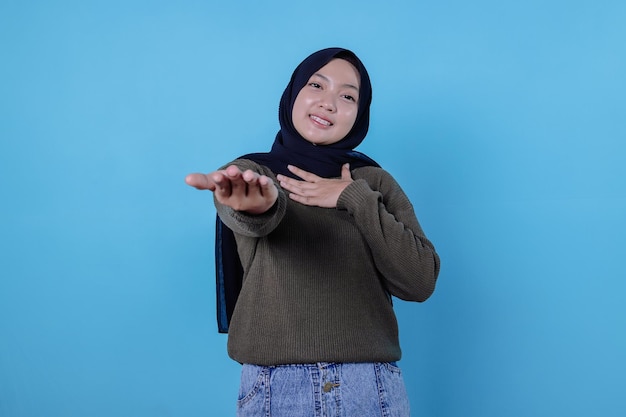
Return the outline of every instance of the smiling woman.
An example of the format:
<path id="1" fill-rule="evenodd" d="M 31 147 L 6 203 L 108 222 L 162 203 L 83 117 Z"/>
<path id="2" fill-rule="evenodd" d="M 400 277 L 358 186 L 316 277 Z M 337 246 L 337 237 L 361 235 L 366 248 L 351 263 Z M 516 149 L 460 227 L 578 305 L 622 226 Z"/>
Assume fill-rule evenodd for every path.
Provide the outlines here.
<path id="1" fill-rule="evenodd" d="M 395 180 L 373 160 L 353 149 L 363 141 L 368 131 L 371 88 L 368 72 L 353 52 L 339 48 L 328 48 L 312 54 L 297 67 L 280 101 L 279 118 L 281 128 L 269 153 L 245 155 L 210 174 L 188 174 L 187 184 L 213 192 L 217 210 L 218 320 L 220 331 L 229 333 L 228 352 L 233 359 L 243 364 L 238 404 L 238 416 L 312 416 L 322 407 L 327 415 L 355 416 L 409 416 L 409 405 L 402 375 L 396 363 L 401 357 L 397 323 L 390 297 L 423 302 L 433 293 L 439 270 L 439 257 L 422 230 L 407 197 Z"/>
<path id="2" fill-rule="evenodd" d="M 312 76 L 307 85 L 300 90 L 293 106 L 292 118 L 294 126 L 301 136 L 315 145 L 327 145 L 335 143 L 344 138 L 353 127 L 358 112 L 359 82 L 359 74 L 352 64 L 342 59 L 333 59 Z"/>

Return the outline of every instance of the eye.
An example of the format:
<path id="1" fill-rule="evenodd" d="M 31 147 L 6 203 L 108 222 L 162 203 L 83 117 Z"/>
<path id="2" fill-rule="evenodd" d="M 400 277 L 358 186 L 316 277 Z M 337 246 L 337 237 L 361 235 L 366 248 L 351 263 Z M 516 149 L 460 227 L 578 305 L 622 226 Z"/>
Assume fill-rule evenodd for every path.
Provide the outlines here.
<path id="1" fill-rule="evenodd" d="M 343 95 L 342 97 L 350 101 L 355 102 L 356 102 L 356 100 L 353 96 L 349 95 Z"/>
<path id="2" fill-rule="evenodd" d="M 321 85 L 315 82 L 310 82 L 308 85 L 314 88 L 321 88 Z"/>

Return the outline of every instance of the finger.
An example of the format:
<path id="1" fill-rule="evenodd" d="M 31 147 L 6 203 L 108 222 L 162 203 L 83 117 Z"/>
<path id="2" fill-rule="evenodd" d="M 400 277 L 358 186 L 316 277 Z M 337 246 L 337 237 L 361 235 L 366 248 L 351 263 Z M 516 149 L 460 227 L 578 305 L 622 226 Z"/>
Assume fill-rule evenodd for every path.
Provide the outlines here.
<path id="1" fill-rule="evenodd" d="M 254 171 L 248 169 L 241 173 L 242 186 L 241 191 L 245 196 L 249 196 L 258 193 L 262 196 L 263 194 L 263 190 L 260 181 L 261 175 Z"/>
<path id="2" fill-rule="evenodd" d="M 352 178 L 351 176 L 350 167 L 349 163 L 347 163 L 342 166 L 341 176 L 342 180 L 351 180 Z"/>
<path id="3" fill-rule="evenodd" d="M 242 174 L 242 172 L 238 166 L 234 165 L 229 165 L 224 171 L 229 178 L 234 179 L 239 178 Z"/>
<path id="4" fill-rule="evenodd" d="M 243 175 L 243 173 L 239 167 L 235 165 L 230 165 L 224 170 L 225 178 L 228 182 L 228 186 L 232 195 L 243 196 L 247 195 L 248 185 Z"/>
<path id="5" fill-rule="evenodd" d="M 262 175 L 258 177 L 258 181 L 259 185 L 263 188 L 269 188 L 267 187 L 275 186 L 274 183 L 274 181 L 268 177 L 264 175 Z"/>
<path id="6" fill-rule="evenodd" d="M 291 193 L 287 196 L 294 201 L 298 202 L 305 205 L 311 205 L 308 197 L 302 196 L 295 193 Z"/>
<path id="7" fill-rule="evenodd" d="M 244 188 L 242 190 L 245 194 L 243 195 L 249 196 L 258 193 L 261 195 L 263 194 L 259 181 L 260 175 L 252 170 L 245 170 L 241 175 L 241 180 L 242 178 Z"/>
<path id="8" fill-rule="evenodd" d="M 217 171 L 207 175 L 210 179 L 210 180 L 214 182 L 218 188 L 229 187 L 230 181 L 229 177 L 226 175 L 225 171 L 221 170 L 222 171 Z"/>
<path id="9" fill-rule="evenodd" d="M 281 174 L 277 174 L 277 180 L 279 181 L 280 185 L 284 187 L 286 185 L 294 185 L 302 182 L 301 180 L 297 180 L 293 178 L 291 178 Z"/>
<path id="10" fill-rule="evenodd" d="M 215 194 L 219 194 L 219 195 L 224 197 L 228 197 L 233 193 L 232 186 L 232 182 L 228 176 L 221 172 L 213 173 L 212 178 L 216 185 Z"/>
<path id="11" fill-rule="evenodd" d="M 200 190 L 209 190 L 214 191 L 216 186 L 215 182 L 212 179 L 209 175 L 197 173 L 193 173 L 186 176 L 185 181 L 187 184 Z"/>
<path id="12" fill-rule="evenodd" d="M 258 182 L 261 190 L 261 194 L 264 196 L 273 196 L 275 193 L 277 196 L 277 190 L 276 185 L 275 185 L 273 180 L 272 180 L 268 177 L 264 175 L 262 175 L 261 177 L 260 175 Z"/>
<path id="13" fill-rule="evenodd" d="M 315 182 L 317 181 L 321 178 L 314 174 L 299 168 L 292 165 L 287 165 L 288 169 L 294 174 L 308 182 Z"/>
<path id="14" fill-rule="evenodd" d="M 244 181 L 250 185 L 258 183 L 260 176 L 259 174 L 251 170 L 247 170 L 241 174 Z"/>
<path id="15" fill-rule="evenodd" d="M 276 178 L 279 180 L 281 187 L 290 192 L 295 193 L 302 194 L 305 186 L 310 185 L 309 183 L 280 175 Z"/>

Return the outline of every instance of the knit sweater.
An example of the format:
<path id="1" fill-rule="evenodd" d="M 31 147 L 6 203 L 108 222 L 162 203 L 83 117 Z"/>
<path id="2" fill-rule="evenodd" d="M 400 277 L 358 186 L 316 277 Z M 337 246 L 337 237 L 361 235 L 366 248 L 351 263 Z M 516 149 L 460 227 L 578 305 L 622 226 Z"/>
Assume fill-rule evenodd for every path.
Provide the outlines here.
<path id="1" fill-rule="evenodd" d="M 243 285 L 229 326 L 228 353 L 237 362 L 264 365 L 327 362 L 383 362 L 400 360 L 401 355 L 396 318 L 392 306 L 391 295 L 405 300 L 424 301 L 433 293 L 439 269 L 439 258 L 429 240 L 425 237 L 408 198 L 390 174 L 378 167 L 362 167 L 352 171 L 353 182 L 345 188 L 339 197 L 336 208 L 323 208 L 304 205 L 290 200 L 269 169 L 249 160 L 240 159 L 233 162 L 243 170 L 250 169 L 274 179 L 279 191 L 277 201 L 268 212 L 256 216 L 236 211 L 215 201 L 219 217 L 234 232 L 244 272 Z"/>

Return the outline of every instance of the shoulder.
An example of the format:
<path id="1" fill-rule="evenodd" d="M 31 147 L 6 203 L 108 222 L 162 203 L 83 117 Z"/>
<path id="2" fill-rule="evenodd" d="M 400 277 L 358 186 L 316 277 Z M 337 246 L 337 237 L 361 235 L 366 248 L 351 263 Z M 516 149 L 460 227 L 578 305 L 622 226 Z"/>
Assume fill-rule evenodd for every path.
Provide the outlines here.
<path id="1" fill-rule="evenodd" d="M 354 179 L 363 179 L 367 181 L 371 186 L 377 185 L 376 189 L 383 188 L 392 188 L 399 187 L 398 183 L 390 173 L 381 167 L 369 166 L 353 169 L 352 174 Z"/>
<path id="2" fill-rule="evenodd" d="M 391 176 L 387 171 L 380 167 L 374 166 L 365 166 L 363 167 L 356 168 L 351 172 L 355 175 L 366 177 L 376 178 L 386 176 Z"/>
<path id="3" fill-rule="evenodd" d="M 354 181 L 365 181 L 371 190 L 381 193 L 382 200 L 385 204 L 407 206 L 411 205 L 409 198 L 398 182 L 396 180 L 389 172 L 382 168 L 370 166 L 358 168 L 352 171 Z"/>

